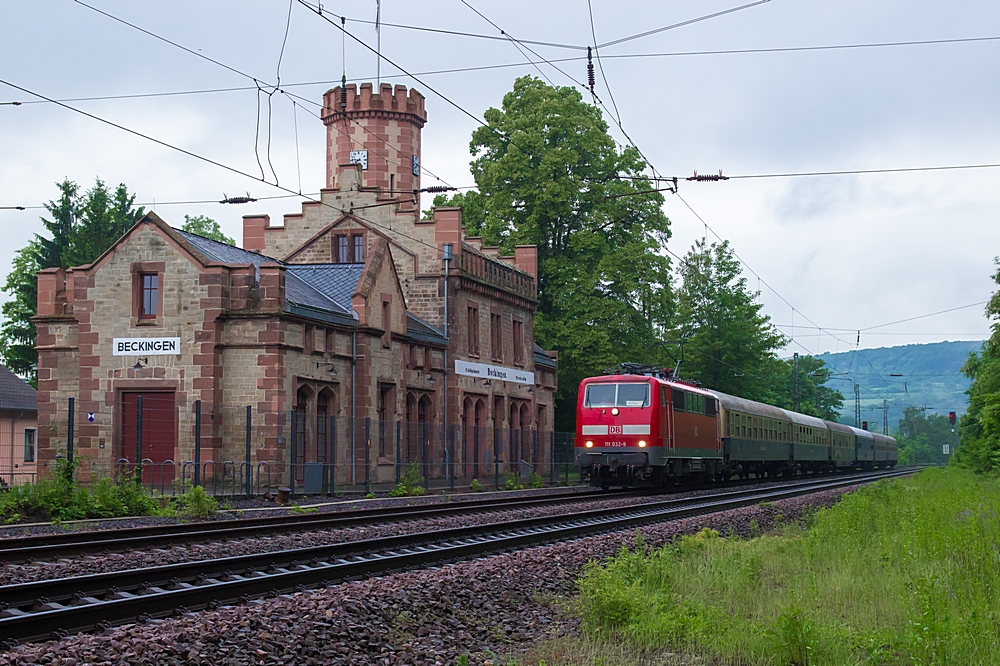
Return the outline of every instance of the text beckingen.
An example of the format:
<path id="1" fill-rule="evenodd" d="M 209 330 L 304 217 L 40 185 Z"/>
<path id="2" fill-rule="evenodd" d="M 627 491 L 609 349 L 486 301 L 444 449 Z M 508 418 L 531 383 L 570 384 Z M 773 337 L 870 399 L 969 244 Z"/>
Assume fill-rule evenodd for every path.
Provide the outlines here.
<path id="1" fill-rule="evenodd" d="M 464 361 L 455 360 L 455 370 L 456 374 L 488 379 L 497 379 L 503 381 L 530 385 L 534 384 L 534 373 L 518 369 Z"/>
<path id="2" fill-rule="evenodd" d="M 180 337 L 170 338 L 113 338 L 113 356 L 142 355 L 180 355 Z"/>

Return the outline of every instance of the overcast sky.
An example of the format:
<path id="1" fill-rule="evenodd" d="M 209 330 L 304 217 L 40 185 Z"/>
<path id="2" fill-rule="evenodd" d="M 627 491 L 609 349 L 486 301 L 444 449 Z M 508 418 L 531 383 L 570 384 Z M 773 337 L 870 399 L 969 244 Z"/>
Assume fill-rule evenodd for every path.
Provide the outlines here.
<path id="1" fill-rule="evenodd" d="M 661 174 L 687 176 L 694 170 L 738 175 L 990 163 L 1000 163 L 1000 41 L 828 50 L 623 58 L 615 56 L 1000 37 L 1000 2 L 773 0 L 768 3 L 602 49 L 604 68 L 625 129 Z M 994 256 L 1000 254 L 1000 169 L 732 180 L 722 183 L 682 183 L 680 194 L 761 278 L 764 308 L 787 335 L 810 321 L 835 333 L 799 328 L 786 351 L 845 351 L 855 345 L 858 330 L 988 299 Z M 240 241 L 242 214 L 267 212 L 275 219 L 300 208 L 294 197 L 239 206 L 212 204 L 166 205 L 172 201 L 218 200 L 224 195 L 276 196 L 283 192 L 135 136 L 0 84 L 0 102 L 21 101 L 21 106 L 0 105 L 0 206 L 37 206 L 57 196 L 55 183 L 67 177 L 88 188 L 98 176 L 112 186 L 123 182 L 169 223 L 180 226 L 185 214 L 211 216 Z M 247 78 L 140 32 L 71 0 L 0 0 L 0 78 L 57 100 L 254 86 Z M 382 54 L 413 74 L 507 63 L 511 68 L 419 75 L 422 85 L 383 61 L 381 81 L 414 86 L 427 96 L 428 122 L 423 132 L 423 165 L 452 186 L 473 186 L 468 167 L 472 117 L 499 103 L 518 75 L 539 74 L 511 42 L 382 27 Z M 66 103 L 80 109 L 248 173 L 260 174 L 253 144 L 261 100 L 260 151 L 266 173 L 267 97 L 251 90 Z M 91 5 L 265 82 L 274 83 L 290 4 L 282 1 L 142 2 L 88 0 Z M 340 31 L 295 1 L 280 70 L 282 85 L 314 104 L 273 95 L 270 159 L 282 185 L 316 193 L 323 182 L 324 127 L 315 117 L 322 95 L 345 71 Z M 468 1 L 512 37 L 581 46 L 594 43 L 586 2 Z M 748 0 L 674 1 L 592 0 L 597 41 L 602 43 L 745 4 Z M 986 338 L 990 330 L 980 305 L 955 312 L 860 333 L 861 347 Z M 497 36 L 498 31 L 459 0 L 412 2 L 382 0 L 382 21 Z M 0 269 L 6 274 L 14 251 L 41 229 L 38 210 L 0 210 Z M 683 202 L 667 194 L 665 209 L 673 224 L 672 251 L 682 255 L 706 230 Z M 340 2 L 322 2 L 325 11 L 348 16 L 347 30 L 374 47 L 374 26 L 350 19 L 375 19 L 375 0 Z M 376 55 L 347 39 L 346 74 L 351 81 L 375 81 Z M 580 49 L 530 46 L 547 59 L 580 57 Z M 585 61 L 559 63 L 568 76 L 585 81 Z M 573 85 L 566 75 L 543 63 L 539 69 L 556 85 Z M 606 103 L 612 98 L 599 73 L 597 92 Z"/>

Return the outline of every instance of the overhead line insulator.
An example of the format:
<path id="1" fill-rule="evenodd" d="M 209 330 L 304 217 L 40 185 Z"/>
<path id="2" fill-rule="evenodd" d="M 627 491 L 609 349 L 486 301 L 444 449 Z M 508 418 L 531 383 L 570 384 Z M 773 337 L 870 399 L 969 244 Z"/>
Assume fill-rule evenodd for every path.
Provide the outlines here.
<path id="1" fill-rule="evenodd" d="M 691 177 L 686 178 L 687 181 L 706 182 L 722 181 L 730 179 L 728 177 L 724 176 L 720 168 L 718 174 L 699 174 L 696 170 Z"/>

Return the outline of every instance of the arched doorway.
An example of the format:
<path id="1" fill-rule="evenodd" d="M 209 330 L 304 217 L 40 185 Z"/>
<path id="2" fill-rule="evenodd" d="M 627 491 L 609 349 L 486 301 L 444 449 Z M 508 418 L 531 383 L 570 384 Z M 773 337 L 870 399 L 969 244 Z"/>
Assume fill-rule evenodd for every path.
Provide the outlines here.
<path id="1" fill-rule="evenodd" d="M 509 464 L 511 471 L 515 471 L 519 473 L 519 462 L 521 455 L 521 434 L 518 429 L 519 419 L 519 409 L 517 401 L 511 401 L 509 409 L 509 416 L 508 425 L 510 434 L 509 439 Z"/>
<path id="2" fill-rule="evenodd" d="M 322 389 L 319 393 L 316 400 L 315 461 L 323 463 L 335 463 L 333 456 L 333 450 L 336 407 L 336 396 L 332 389 L 327 387 Z"/>
<path id="3" fill-rule="evenodd" d="M 530 427 L 530 412 L 527 402 L 521 402 L 519 410 L 519 427 L 521 443 L 521 455 L 522 459 L 529 459 L 533 466 L 537 463 L 534 448 L 534 442 L 531 436 Z"/>
<path id="4" fill-rule="evenodd" d="M 431 399 L 427 394 L 423 394 L 419 399 L 417 403 L 417 421 L 419 448 L 419 457 L 425 470 L 429 470 L 430 462 L 434 459 L 434 455 L 431 429 L 431 425 L 429 421 L 430 417 L 433 412 Z"/>
<path id="5" fill-rule="evenodd" d="M 419 435 L 417 423 L 417 397 L 412 393 L 408 393 L 406 400 L 406 459 L 405 463 L 416 460 L 419 447 Z"/>
<path id="6" fill-rule="evenodd" d="M 463 476 L 467 476 L 468 472 L 468 464 L 470 460 L 475 464 L 475 443 L 476 439 L 475 426 L 475 401 L 472 396 L 467 395 L 463 401 L 462 418 L 462 444 L 461 461 Z"/>
<path id="7" fill-rule="evenodd" d="M 298 482 L 304 479 L 304 464 L 306 460 L 306 455 L 310 445 L 308 415 L 310 411 L 309 404 L 312 397 L 312 392 L 308 386 L 304 385 L 296 391 L 296 400 L 294 408 L 294 448 L 292 458 L 294 480 Z"/>
<path id="8" fill-rule="evenodd" d="M 474 453 L 475 457 L 473 474 L 475 479 L 478 475 L 478 471 L 480 462 L 486 454 L 486 448 L 483 443 L 486 442 L 486 434 L 485 430 L 486 422 L 486 402 L 483 398 L 479 398 L 476 402 L 475 406 L 474 425 Z"/>

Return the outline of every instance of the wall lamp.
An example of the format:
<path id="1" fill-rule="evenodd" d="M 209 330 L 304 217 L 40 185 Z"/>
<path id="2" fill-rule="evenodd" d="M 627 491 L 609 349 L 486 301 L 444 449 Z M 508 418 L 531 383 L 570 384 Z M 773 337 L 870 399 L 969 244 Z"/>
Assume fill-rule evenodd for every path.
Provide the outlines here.
<path id="1" fill-rule="evenodd" d="M 144 358 L 137 359 L 137 363 L 133 366 L 133 370 L 138 371 L 143 370 L 144 366 L 148 365 L 148 357 Z"/>
<path id="2" fill-rule="evenodd" d="M 329 367 L 329 374 L 332 376 L 336 376 L 338 373 L 336 368 L 333 362 L 323 361 L 325 362 L 316 362 L 316 368 L 318 369 L 321 367 L 325 366 Z"/>

